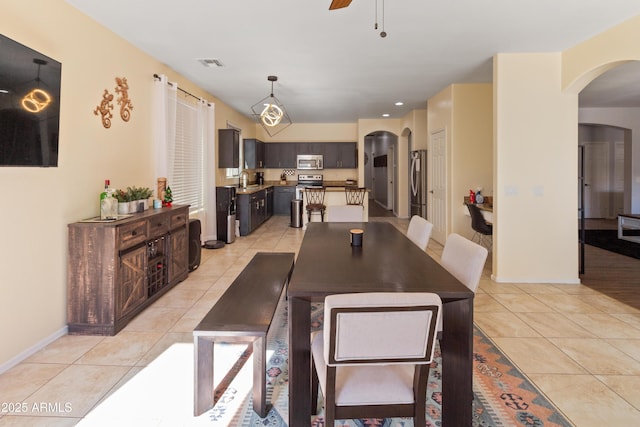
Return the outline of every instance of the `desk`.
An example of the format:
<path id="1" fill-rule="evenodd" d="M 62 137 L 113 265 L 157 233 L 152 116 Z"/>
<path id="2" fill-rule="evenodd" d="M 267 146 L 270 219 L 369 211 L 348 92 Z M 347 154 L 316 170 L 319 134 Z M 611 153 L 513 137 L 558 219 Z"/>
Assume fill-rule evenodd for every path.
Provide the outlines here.
<path id="1" fill-rule="evenodd" d="M 289 425 L 298 427 L 309 426 L 311 414 L 310 369 L 310 311 L 312 302 L 322 302 L 327 295 L 356 292 L 435 292 L 441 297 L 443 304 L 443 322 L 445 326 L 441 343 L 443 374 L 443 399 L 442 410 L 443 426 L 450 427 L 470 426 L 472 415 L 473 293 L 389 223 L 370 222 L 366 223 L 309 223 L 305 234 L 288 288 L 289 326 Z M 363 247 L 351 248 L 349 241 L 349 229 L 358 227 L 364 230 Z"/>

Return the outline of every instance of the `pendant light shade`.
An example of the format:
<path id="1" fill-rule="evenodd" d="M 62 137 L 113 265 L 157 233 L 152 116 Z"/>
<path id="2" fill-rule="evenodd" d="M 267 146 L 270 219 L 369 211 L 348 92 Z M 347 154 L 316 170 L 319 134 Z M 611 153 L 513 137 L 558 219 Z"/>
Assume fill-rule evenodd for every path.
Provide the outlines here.
<path id="1" fill-rule="evenodd" d="M 273 94 L 273 83 L 278 80 L 277 76 L 268 76 L 268 79 L 271 83 L 271 91 L 270 95 L 261 100 L 252 106 L 251 108 L 254 115 L 269 135 L 273 136 L 281 131 L 290 125 L 291 125 L 291 120 L 284 106 Z"/>

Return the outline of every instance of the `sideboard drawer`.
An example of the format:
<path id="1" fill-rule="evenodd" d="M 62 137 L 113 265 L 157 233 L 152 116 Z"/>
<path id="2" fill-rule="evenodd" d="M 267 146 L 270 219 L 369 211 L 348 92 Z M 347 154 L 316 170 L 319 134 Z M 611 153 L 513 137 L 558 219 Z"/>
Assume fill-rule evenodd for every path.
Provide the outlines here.
<path id="1" fill-rule="evenodd" d="M 155 238 L 166 234 L 169 228 L 170 219 L 168 215 L 159 215 L 149 218 L 149 238 Z"/>
<path id="2" fill-rule="evenodd" d="M 118 248 L 121 250 L 134 246 L 147 240 L 148 232 L 147 233 L 148 224 L 148 220 L 141 220 L 122 225 L 123 226 L 118 227 Z"/>
<path id="3" fill-rule="evenodd" d="M 171 229 L 179 228 L 180 227 L 186 225 L 188 217 L 188 213 L 182 212 L 180 213 L 174 213 L 171 215 L 170 226 Z"/>

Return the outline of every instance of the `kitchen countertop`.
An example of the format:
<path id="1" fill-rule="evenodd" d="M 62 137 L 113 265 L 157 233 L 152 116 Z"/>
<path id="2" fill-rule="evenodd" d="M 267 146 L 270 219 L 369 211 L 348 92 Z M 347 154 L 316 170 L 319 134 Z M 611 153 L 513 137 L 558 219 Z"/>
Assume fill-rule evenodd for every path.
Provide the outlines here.
<path id="1" fill-rule="evenodd" d="M 284 182 L 278 181 L 266 181 L 264 185 L 252 184 L 245 189 L 238 187 L 237 188 L 236 194 L 240 195 L 244 195 L 253 194 L 257 192 L 261 191 L 270 187 L 283 186 L 296 186 L 298 181 L 288 181 Z M 344 188 L 347 186 L 344 181 L 324 181 L 324 185 L 327 191 L 333 192 L 334 191 L 344 191 Z"/>

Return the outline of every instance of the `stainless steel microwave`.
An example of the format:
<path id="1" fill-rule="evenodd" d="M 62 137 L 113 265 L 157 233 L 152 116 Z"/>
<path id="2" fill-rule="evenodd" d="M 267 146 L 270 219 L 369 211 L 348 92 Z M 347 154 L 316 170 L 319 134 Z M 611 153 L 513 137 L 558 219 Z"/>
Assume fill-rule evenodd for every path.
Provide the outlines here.
<path id="1" fill-rule="evenodd" d="M 306 170 L 319 170 L 323 169 L 323 155 L 297 155 L 297 169 Z"/>

